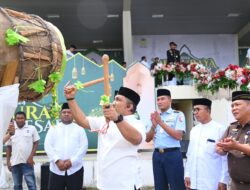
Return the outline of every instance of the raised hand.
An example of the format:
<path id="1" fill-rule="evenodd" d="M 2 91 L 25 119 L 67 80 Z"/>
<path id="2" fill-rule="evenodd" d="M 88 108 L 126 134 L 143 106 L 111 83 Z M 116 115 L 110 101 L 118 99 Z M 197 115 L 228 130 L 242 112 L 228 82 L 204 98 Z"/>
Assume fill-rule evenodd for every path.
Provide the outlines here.
<path id="1" fill-rule="evenodd" d="M 155 111 L 154 113 L 155 117 L 154 115 L 155 119 L 155 122 L 156 120 L 157 124 L 161 124 L 162 120 L 159 112 Z"/>
<path id="2" fill-rule="evenodd" d="M 239 142 L 237 142 L 233 139 L 230 137 L 228 137 L 222 140 L 222 141 L 217 144 L 217 146 L 221 147 L 224 151 L 229 151 L 235 149 L 236 149 L 237 143 Z"/>
<path id="3" fill-rule="evenodd" d="M 105 117 L 110 120 L 115 121 L 117 120 L 119 115 L 116 110 L 114 105 L 112 104 L 111 104 L 107 107 L 108 106 L 103 106 L 103 113 L 104 117 Z"/>
<path id="4" fill-rule="evenodd" d="M 155 119 L 155 112 L 151 113 L 151 121 L 154 128 L 157 126 L 157 123 Z"/>
<path id="5" fill-rule="evenodd" d="M 7 131 L 9 134 L 11 136 L 15 134 L 15 128 L 14 123 L 12 120 L 9 124 Z"/>
<path id="6" fill-rule="evenodd" d="M 69 85 L 69 81 L 64 87 L 64 94 L 66 98 L 66 99 L 73 98 L 74 98 L 77 91 L 77 88 L 73 85 Z"/>

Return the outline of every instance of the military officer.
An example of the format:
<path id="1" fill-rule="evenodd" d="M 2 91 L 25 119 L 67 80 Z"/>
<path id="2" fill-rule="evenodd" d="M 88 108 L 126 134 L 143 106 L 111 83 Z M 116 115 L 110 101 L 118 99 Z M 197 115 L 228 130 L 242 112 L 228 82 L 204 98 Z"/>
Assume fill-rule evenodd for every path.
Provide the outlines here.
<path id="1" fill-rule="evenodd" d="M 170 42 L 170 44 L 169 42 L 170 48 L 167 52 L 167 62 L 169 63 L 180 62 L 180 52 L 175 48 L 177 48 L 177 44 L 175 42 Z"/>
<path id="2" fill-rule="evenodd" d="M 170 49 L 168 50 L 167 51 L 167 63 L 169 64 L 173 64 L 177 62 L 180 62 L 180 52 L 175 48 L 177 48 L 177 44 L 174 42 L 170 42 L 169 45 L 170 45 Z M 168 80 L 172 80 L 174 76 L 174 75 L 170 73 L 168 77 Z M 183 84 L 183 81 L 180 81 L 180 84 Z"/>
<path id="3" fill-rule="evenodd" d="M 222 155 L 228 154 L 228 167 L 229 173 L 232 179 L 231 190 L 250 190 L 250 92 L 238 91 L 232 92 L 232 102 L 231 106 L 232 108 L 232 112 L 237 122 L 231 123 L 231 124 L 225 133 L 221 141 L 217 145 L 217 152 Z"/>
<path id="4" fill-rule="evenodd" d="M 155 149 L 153 155 L 153 170 L 154 176 L 155 190 L 169 190 L 169 188 L 172 190 L 185 190 L 184 179 L 184 170 L 183 165 L 182 154 L 180 150 L 180 140 L 181 140 L 186 127 L 184 114 L 182 112 L 171 109 L 171 94 L 169 90 L 165 89 L 157 89 L 157 105 L 160 111 L 160 112 L 155 111 L 155 112 L 151 114 L 151 120 L 152 124 L 151 129 L 147 132 L 147 136 L 146 141 L 148 142 L 154 139 L 154 145 Z"/>

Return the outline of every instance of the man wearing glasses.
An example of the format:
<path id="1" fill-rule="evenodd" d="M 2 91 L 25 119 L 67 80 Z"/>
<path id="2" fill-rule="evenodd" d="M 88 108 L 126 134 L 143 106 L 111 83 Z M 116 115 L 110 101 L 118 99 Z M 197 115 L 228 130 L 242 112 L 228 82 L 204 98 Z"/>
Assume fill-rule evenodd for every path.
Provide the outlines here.
<path id="1" fill-rule="evenodd" d="M 216 153 L 216 144 L 224 134 L 226 128 L 211 119 L 211 107 L 212 103 L 209 99 L 203 98 L 200 99 L 195 99 L 193 102 L 193 112 L 196 120 L 201 123 L 192 128 L 190 135 L 190 140 L 188 149 L 187 154 L 187 160 L 185 174 L 185 184 L 187 189 L 206 190 L 226 190 L 229 177 L 228 173 L 227 164 L 227 160 L 226 156 L 221 156 Z"/>

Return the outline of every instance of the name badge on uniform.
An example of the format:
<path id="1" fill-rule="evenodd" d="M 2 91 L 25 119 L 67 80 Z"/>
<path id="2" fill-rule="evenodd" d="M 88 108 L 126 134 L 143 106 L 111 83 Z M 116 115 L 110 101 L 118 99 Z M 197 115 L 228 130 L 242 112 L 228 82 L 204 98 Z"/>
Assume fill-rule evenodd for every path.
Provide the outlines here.
<path id="1" fill-rule="evenodd" d="M 171 122 L 175 121 L 175 117 L 173 116 L 172 116 L 166 119 L 168 120 L 164 121 L 166 122 L 164 123 Z"/>
<path id="2" fill-rule="evenodd" d="M 238 134 L 238 129 L 232 129 L 229 134 L 230 134 L 230 137 L 233 137 Z"/>

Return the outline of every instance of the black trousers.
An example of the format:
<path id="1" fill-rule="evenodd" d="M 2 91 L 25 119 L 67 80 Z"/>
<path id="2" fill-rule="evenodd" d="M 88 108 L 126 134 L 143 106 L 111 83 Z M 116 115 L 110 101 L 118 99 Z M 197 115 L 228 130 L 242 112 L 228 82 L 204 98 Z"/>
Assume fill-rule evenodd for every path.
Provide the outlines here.
<path id="1" fill-rule="evenodd" d="M 67 175 L 67 171 L 65 175 L 65 176 L 58 175 L 50 171 L 49 178 L 49 185 L 48 190 L 65 190 L 65 186 L 67 190 L 82 190 L 83 184 L 83 177 L 84 169 L 82 166 L 82 168 L 73 174 L 71 175 Z"/>

